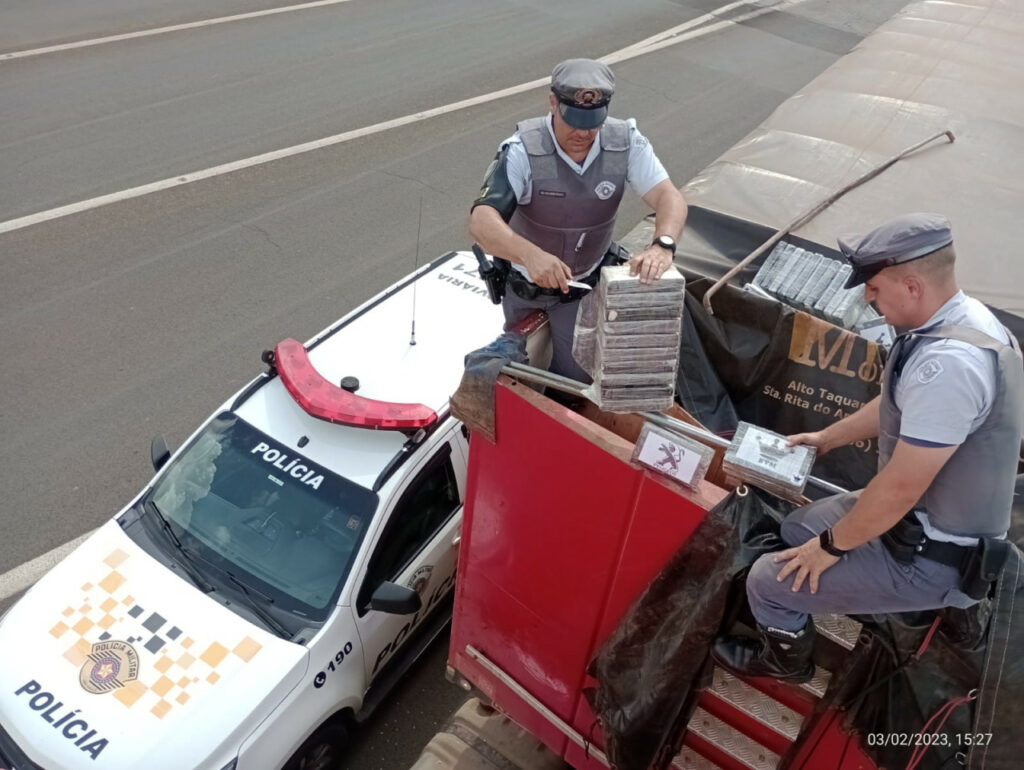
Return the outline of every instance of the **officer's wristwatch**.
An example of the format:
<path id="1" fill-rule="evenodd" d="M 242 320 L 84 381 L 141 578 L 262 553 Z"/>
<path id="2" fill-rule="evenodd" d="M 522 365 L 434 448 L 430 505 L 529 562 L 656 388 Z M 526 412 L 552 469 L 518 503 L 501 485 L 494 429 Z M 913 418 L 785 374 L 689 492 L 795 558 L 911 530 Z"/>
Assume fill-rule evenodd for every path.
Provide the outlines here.
<path id="1" fill-rule="evenodd" d="M 826 552 L 833 556 L 840 557 L 847 553 L 847 550 L 840 549 L 834 545 L 832 529 L 828 528 L 819 535 L 819 543 L 821 548 Z"/>
<path id="2" fill-rule="evenodd" d="M 668 250 L 674 257 L 676 250 L 676 241 L 671 236 L 665 235 L 660 235 L 654 239 L 651 245 L 654 246 L 659 246 Z"/>

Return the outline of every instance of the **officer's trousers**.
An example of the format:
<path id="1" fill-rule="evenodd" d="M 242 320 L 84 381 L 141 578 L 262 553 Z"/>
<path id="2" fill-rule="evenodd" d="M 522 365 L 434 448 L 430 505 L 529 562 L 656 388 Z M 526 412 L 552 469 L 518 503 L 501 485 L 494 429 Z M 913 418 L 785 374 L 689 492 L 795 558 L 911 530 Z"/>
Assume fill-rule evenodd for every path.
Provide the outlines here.
<path id="1" fill-rule="evenodd" d="M 548 316 L 552 345 L 552 359 L 549 371 L 589 385 L 592 379 L 579 365 L 572 356 L 572 345 L 577 314 L 581 301 L 563 302 L 556 296 L 539 296 L 532 300 L 523 299 L 508 288 L 502 303 L 506 322 L 505 327 L 506 331 L 527 316 L 535 309 L 544 309 Z"/>
<path id="2" fill-rule="evenodd" d="M 792 592 L 793 574 L 780 583 L 776 578 L 785 563 L 774 563 L 772 553 L 763 555 L 752 565 L 747 581 L 746 590 L 752 612 L 759 625 L 795 632 L 803 628 L 808 614 L 878 614 L 936 609 L 946 606 L 968 607 L 976 602 L 959 590 L 960 574 L 956 568 L 918 557 L 909 566 L 895 561 L 879 539 L 875 538 L 846 554 L 820 577 L 818 593 L 812 595 L 806 579 L 799 592 Z M 852 507 L 860 491 L 825 498 L 797 509 L 784 520 L 781 530 L 783 540 L 790 546 L 801 545 L 837 523 Z"/>

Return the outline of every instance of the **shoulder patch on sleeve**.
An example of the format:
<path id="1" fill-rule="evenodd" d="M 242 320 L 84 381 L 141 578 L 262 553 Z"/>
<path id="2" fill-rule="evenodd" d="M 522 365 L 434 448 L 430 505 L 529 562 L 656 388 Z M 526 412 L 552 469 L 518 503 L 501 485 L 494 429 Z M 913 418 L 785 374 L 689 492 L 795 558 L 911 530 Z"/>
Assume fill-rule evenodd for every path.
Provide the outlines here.
<path id="1" fill-rule="evenodd" d="M 928 384 L 937 378 L 944 370 L 940 362 L 935 359 L 929 359 L 918 366 L 915 371 L 914 375 L 919 382 L 923 384 Z"/>

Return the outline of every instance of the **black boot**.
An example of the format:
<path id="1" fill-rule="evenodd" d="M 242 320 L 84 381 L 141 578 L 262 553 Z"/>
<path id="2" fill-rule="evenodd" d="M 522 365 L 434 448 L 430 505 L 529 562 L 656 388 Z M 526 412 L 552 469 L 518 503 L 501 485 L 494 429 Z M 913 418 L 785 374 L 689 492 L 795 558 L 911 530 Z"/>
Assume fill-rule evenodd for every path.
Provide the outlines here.
<path id="1" fill-rule="evenodd" d="M 815 634 L 812 622 L 809 617 L 805 628 L 796 633 L 758 625 L 760 640 L 737 636 L 730 636 L 719 639 L 712 648 L 712 658 L 725 669 L 738 676 L 771 677 L 795 683 L 808 682 L 814 677 L 814 667 L 811 658 Z"/>

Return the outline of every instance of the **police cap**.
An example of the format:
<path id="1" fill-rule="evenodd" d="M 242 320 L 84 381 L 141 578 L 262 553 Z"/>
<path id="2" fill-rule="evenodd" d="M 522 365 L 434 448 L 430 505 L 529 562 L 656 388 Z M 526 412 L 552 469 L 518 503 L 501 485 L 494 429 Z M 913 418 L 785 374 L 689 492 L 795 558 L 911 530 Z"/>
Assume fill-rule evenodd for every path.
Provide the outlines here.
<path id="1" fill-rule="evenodd" d="M 885 268 L 924 257 L 952 243 L 951 224 L 945 216 L 932 213 L 911 213 L 893 219 L 864 235 L 837 238 L 840 251 L 854 269 L 844 287 L 851 288 L 864 283 Z"/>
<path id="2" fill-rule="evenodd" d="M 609 68 L 601 62 L 588 59 L 570 59 L 557 64 L 552 73 L 551 88 L 558 101 L 558 112 L 568 125 L 581 130 L 590 130 L 602 125 L 608 114 L 608 104 L 614 92 L 614 76 Z"/>

